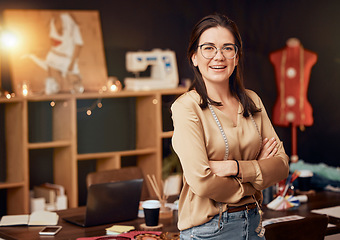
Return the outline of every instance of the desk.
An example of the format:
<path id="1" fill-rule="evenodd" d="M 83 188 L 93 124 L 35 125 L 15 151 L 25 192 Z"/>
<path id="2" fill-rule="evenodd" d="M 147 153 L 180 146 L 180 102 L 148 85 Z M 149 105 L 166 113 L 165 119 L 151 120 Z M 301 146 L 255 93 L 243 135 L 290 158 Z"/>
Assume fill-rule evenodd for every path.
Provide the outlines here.
<path id="1" fill-rule="evenodd" d="M 320 209 L 329 207 L 340 206 L 340 193 L 324 191 L 322 192 L 318 192 L 314 194 L 308 195 L 308 203 L 302 203 L 297 209 L 293 210 L 276 211 L 263 207 L 264 214 L 262 218 L 267 219 L 273 218 L 282 217 L 290 215 L 299 215 L 305 217 L 310 217 L 316 214 L 310 212 L 311 210 L 316 209 Z M 326 235 L 337 234 L 335 233 L 340 233 L 340 219 L 329 216 L 329 223 L 336 225 L 335 227 L 329 227 L 326 231 Z"/>
<path id="2" fill-rule="evenodd" d="M 76 215 L 85 214 L 85 207 L 78 207 L 80 208 L 66 209 L 68 210 L 57 211 L 59 216 L 59 220 L 58 225 L 62 226 L 63 228 L 57 235 L 53 236 L 40 236 L 39 232 L 44 226 L 32 227 L 23 226 L 7 227 L 0 227 L 0 238 L 3 238 L 7 240 L 22 239 L 28 240 L 33 239 L 43 239 L 47 240 L 62 239 L 70 239 L 74 240 L 80 237 L 85 237 L 102 236 L 106 234 L 106 230 L 105 229 L 115 224 L 114 223 L 103 225 L 91 227 L 84 228 L 79 226 L 74 225 L 63 220 L 62 218 Z M 177 225 L 177 211 L 174 211 L 173 218 L 165 219 L 160 219 L 160 223 L 163 223 L 163 232 L 178 232 Z M 144 218 L 139 218 L 131 221 L 121 222 L 116 224 L 134 226 L 138 231 L 140 224 L 144 223 Z"/>
<path id="3" fill-rule="evenodd" d="M 59 215 L 59 224 L 64 228 L 56 236 L 48 237 L 39 236 L 38 232 L 43 227 L 27 227 L 23 226 L 9 227 L 0 227 L 0 238 L 3 238 L 7 240 L 20 239 L 43 239 L 47 240 L 62 239 L 75 239 L 81 237 L 101 236 L 106 234 L 105 228 L 112 226 L 114 224 L 109 224 L 98 226 L 83 228 L 66 222 L 61 218 L 86 212 L 84 207 L 79 208 L 69 209 L 57 212 Z M 298 215 L 306 217 L 313 215 L 310 211 L 314 209 L 318 209 L 340 205 L 340 194 L 332 192 L 319 192 L 314 195 L 309 196 L 309 202 L 301 204 L 297 210 L 275 211 L 271 210 L 264 207 L 264 219 L 280 217 L 291 215 Z M 177 225 L 177 211 L 175 211 L 172 219 L 160 219 L 160 222 L 164 225 L 163 230 L 165 232 L 178 232 Z M 340 233 L 340 219 L 330 217 L 330 223 L 335 224 L 337 227 L 328 228 L 326 234 L 328 235 Z M 138 231 L 140 223 L 144 223 L 144 219 L 136 219 L 136 220 L 118 223 L 122 225 L 133 225 Z"/>

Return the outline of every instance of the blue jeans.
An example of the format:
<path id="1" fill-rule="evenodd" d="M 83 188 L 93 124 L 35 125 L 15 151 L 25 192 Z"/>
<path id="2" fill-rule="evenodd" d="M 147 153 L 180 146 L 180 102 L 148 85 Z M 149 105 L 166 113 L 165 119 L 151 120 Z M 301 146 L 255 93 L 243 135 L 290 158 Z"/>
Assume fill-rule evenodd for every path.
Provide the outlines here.
<path id="1" fill-rule="evenodd" d="M 255 231 L 259 224 L 260 216 L 257 209 L 253 209 L 248 211 L 247 210 L 236 212 L 231 213 L 223 212 L 219 227 L 219 213 L 212 219 L 210 221 L 199 226 L 197 226 L 181 231 L 180 236 L 180 240 L 200 240 L 202 239 L 219 240 L 265 240 L 265 237 L 259 237 Z"/>

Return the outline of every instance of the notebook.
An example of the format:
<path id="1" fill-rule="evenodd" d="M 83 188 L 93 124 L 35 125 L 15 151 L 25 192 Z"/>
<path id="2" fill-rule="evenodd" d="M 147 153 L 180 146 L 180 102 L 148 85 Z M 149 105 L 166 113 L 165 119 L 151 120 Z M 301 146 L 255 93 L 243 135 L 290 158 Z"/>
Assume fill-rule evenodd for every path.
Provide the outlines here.
<path id="1" fill-rule="evenodd" d="M 85 215 L 68 217 L 62 218 L 66 221 L 80 226 L 85 227 L 132 220 L 137 218 L 142 187 L 143 179 L 134 179 L 132 180 L 112 182 L 90 185 L 87 196 L 86 211 Z"/>

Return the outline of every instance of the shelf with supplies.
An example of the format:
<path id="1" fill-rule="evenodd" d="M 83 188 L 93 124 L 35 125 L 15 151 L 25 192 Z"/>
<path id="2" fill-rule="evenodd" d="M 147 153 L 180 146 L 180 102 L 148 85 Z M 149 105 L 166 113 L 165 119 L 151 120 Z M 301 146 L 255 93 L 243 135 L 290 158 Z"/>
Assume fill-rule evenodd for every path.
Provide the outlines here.
<path id="1" fill-rule="evenodd" d="M 6 178 L 0 185 L 0 191 L 6 190 L 6 206 L 7 214 L 29 214 L 29 197 L 31 168 L 39 168 L 31 163 L 31 153 L 38 154 L 46 149 L 51 151 L 53 179 L 53 183 L 64 186 L 70 208 L 78 206 L 78 162 L 95 159 L 97 171 L 122 167 L 121 162 L 127 157 L 135 157 L 136 165 L 142 168 L 144 174 L 154 174 L 159 181 L 162 177 L 163 139 L 172 137 L 172 129 L 164 129 L 164 108 L 168 119 L 171 100 L 163 107 L 164 98 L 174 99 L 188 89 L 183 87 L 179 87 L 175 89 L 168 89 L 144 91 L 128 91 L 124 90 L 114 93 L 97 93 L 93 92 L 78 94 L 33 95 L 25 97 L 18 96 L 10 98 L 0 97 L 1 115 L 4 131 L 0 131 L 6 144 L 0 145 L 0 151 L 5 150 Z M 135 121 L 135 126 L 127 129 L 135 136 L 134 141 L 127 149 L 117 149 L 106 151 L 92 151 L 79 145 L 87 137 L 82 137 L 83 128 L 79 129 L 79 109 L 84 101 L 95 101 L 96 99 L 107 100 L 115 99 L 123 104 L 133 98 L 133 108 L 121 109 L 132 115 L 131 122 Z M 95 131 L 98 126 L 89 124 L 85 129 Z M 116 124 L 110 119 L 99 125 Z M 48 113 L 41 112 L 39 108 L 46 108 Z M 41 126 L 50 130 L 47 134 Z M 124 136 L 118 134 L 115 138 L 123 138 Z M 119 118 L 120 114 L 113 114 L 115 118 Z M 97 142 L 104 141 L 101 139 L 93 139 Z M 82 148 L 89 151 L 85 153 Z M 129 117 L 126 113 L 126 117 L 130 121 Z"/>

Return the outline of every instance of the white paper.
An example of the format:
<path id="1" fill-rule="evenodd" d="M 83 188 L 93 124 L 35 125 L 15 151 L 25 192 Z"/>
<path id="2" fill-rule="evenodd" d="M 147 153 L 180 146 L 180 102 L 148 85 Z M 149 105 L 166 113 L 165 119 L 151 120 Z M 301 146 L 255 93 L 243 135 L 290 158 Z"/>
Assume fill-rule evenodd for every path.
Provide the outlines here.
<path id="1" fill-rule="evenodd" d="M 59 217 L 55 212 L 41 211 L 36 211 L 31 214 L 30 217 L 28 225 L 32 226 L 33 225 L 57 225 Z"/>
<path id="2" fill-rule="evenodd" d="M 29 220 L 29 215 L 7 215 L 2 217 L 0 222 L 0 226 L 8 226 L 23 225 L 27 225 L 27 224 Z"/>
<path id="3" fill-rule="evenodd" d="M 320 209 L 313 210 L 310 212 L 321 214 L 326 214 L 326 215 L 338 218 L 340 218 L 340 206 L 334 206 L 336 207 L 332 207 Z"/>
<path id="4" fill-rule="evenodd" d="M 264 220 L 262 224 L 263 224 L 263 226 L 269 225 L 270 224 L 282 222 L 291 221 L 302 219 L 304 218 L 304 217 L 297 215 L 291 215 L 289 216 L 281 217 L 268 219 Z"/>
<path id="5" fill-rule="evenodd" d="M 30 215 L 9 215 L 3 216 L 0 222 L 0 226 L 8 226 L 27 225 L 33 226 L 36 225 L 57 225 L 59 217 L 55 212 L 41 211 L 37 211 L 35 212 L 34 212 Z"/>

